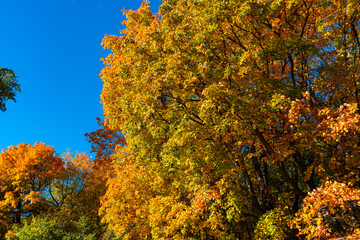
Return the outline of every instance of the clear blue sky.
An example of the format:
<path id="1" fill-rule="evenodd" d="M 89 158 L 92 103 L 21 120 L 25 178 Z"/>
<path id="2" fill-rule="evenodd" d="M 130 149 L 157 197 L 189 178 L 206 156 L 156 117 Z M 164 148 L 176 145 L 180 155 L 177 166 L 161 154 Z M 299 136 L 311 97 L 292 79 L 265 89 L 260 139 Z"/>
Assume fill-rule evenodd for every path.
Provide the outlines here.
<path id="1" fill-rule="evenodd" d="M 109 52 L 100 46 L 105 33 L 119 35 L 119 30 L 125 28 L 121 23 L 125 18 L 120 10 L 125 9 L 138 9 L 142 1 L 137 0 L 8 0 L 1 2 L 0 22 L 2 27 L 0 41 L 0 67 L 14 69 L 23 91 L 16 96 L 17 102 L 7 101 L 7 112 L 0 112 L 0 149 L 5 149 L 9 146 L 25 142 L 31 144 L 38 142 L 43 142 L 54 147 L 57 153 L 61 155 L 68 149 L 72 152 L 90 152 L 90 144 L 85 141 L 84 133 L 98 129 L 95 117 L 100 117 L 102 112 L 100 97 L 102 82 L 98 75 L 103 66 L 99 59 L 106 56 Z M 157 12 L 161 1 L 153 0 L 149 3 L 153 12 Z"/>

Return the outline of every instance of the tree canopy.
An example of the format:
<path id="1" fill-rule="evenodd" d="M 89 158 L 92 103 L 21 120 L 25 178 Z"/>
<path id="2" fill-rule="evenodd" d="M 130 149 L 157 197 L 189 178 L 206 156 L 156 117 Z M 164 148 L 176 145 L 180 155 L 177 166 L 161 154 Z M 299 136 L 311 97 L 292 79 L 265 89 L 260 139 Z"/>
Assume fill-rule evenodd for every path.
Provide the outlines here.
<path id="1" fill-rule="evenodd" d="M 32 146 L 24 143 L 17 146 L 10 146 L 7 151 L 3 150 L 0 155 L 0 169 L 2 169 L 0 173 L 0 193 L 2 197 L 0 200 L 0 211 L 2 222 L 6 223 L 5 219 L 12 219 L 12 223 L 20 223 L 24 216 L 40 214 L 44 206 L 45 200 L 44 194 L 49 186 L 52 180 L 60 177 L 60 173 L 63 172 L 63 161 L 55 152 L 53 148 L 42 143 L 36 143 Z"/>
<path id="2" fill-rule="evenodd" d="M 290 228 L 290 218 L 302 208 L 302 203 L 308 193 L 330 180 L 347 183 L 355 188 L 359 187 L 360 102 L 359 61 L 360 52 L 359 29 L 360 5 L 358 1 L 295 0 L 255 1 L 167 0 L 161 5 L 159 15 L 152 13 L 146 1 L 137 11 L 125 11 L 127 19 L 120 36 L 106 35 L 102 45 L 112 51 L 104 60 L 105 68 L 100 72 L 104 85 L 101 97 L 107 126 L 124 134 L 126 145 L 118 148 L 113 156 L 115 160 L 114 177 L 109 179 L 107 192 L 102 201 L 102 214 L 116 234 L 127 239 L 248 239 L 269 237 L 273 239 L 297 239 L 297 230 Z M 350 236 L 358 226 L 357 220 L 349 228 L 329 226 L 335 236 Z M 326 235 L 318 235 L 303 230 L 299 233 L 319 239 Z M 350 215 L 359 220 L 359 211 L 353 210 Z M 321 211 L 317 210 L 323 219 L 327 217 Z M 344 188 L 341 184 L 334 187 Z"/>

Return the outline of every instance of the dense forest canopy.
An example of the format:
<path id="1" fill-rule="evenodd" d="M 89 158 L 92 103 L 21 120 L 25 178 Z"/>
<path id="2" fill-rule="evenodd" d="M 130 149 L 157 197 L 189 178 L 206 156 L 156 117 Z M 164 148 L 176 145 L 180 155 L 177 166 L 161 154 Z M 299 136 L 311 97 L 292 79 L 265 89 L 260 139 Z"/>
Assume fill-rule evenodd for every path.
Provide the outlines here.
<path id="1" fill-rule="evenodd" d="M 93 162 L 85 154 L 67 155 L 59 164 L 50 182 L 41 180 L 43 188 L 36 190 L 18 180 L 17 174 L 24 174 L 24 168 L 11 175 L 16 180 L 0 189 L 1 231 L 10 239 L 32 239 L 24 237 L 39 234 L 35 229 L 46 228 L 48 234 L 65 239 L 213 239 L 360 239 L 360 201 L 360 34 L 360 2 L 356 0 L 270 0 L 164 0 L 157 15 L 151 12 L 147 1 L 137 11 L 125 10 L 126 20 L 120 36 L 106 35 L 102 45 L 112 51 L 103 61 L 105 66 L 100 75 L 104 83 L 101 96 L 105 120 L 99 121 L 100 129 L 86 135 L 97 155 Z M 22 148 L 21 154 L 32 151 L 45 157 L 44 145 L 18 145 L 0 153 L 0 164 L 6 164 Z M 11 177 L 0 175 L 2 185 Z M 52 162 L 59 157 L 53 154 Z M 41 206 L 40 211 L 32 206 Z"/>

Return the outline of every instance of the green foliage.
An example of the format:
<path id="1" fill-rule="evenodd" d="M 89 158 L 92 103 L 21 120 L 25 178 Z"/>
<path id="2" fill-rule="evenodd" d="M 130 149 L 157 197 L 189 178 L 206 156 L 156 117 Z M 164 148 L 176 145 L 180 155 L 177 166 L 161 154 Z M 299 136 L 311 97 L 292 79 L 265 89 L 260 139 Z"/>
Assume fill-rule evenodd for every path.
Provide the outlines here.
<path id="1" fill-rule="evenodd" d="M 76 222 L 73 221 L 74 228 L 70 231 L 66 231 L 63 227 L 62 223 L 58 222 L 57 219 L 52 219 L 49 217 L 34 217 L 24 222 L 22 225 L 18 224 L 14 224 L 12 230 L 7 234 L 6 239 L 9 240 L 93 240 L 97 239 L 96 236 L 95 228 L 87 217 L 83 216 Z"/>
<path id="2" fill-rule="evenodd" d="M 81 239 L 88 240 L 95 240 L 96 238 L 96 228 L 89 218 L 85 217 L 86 216 L 81 216 L 76 225 L 77 225 L 77 230 L 78 232 L 75 237 L 74 240 L 83 240 Z"/>
<path id="3" fill-rule="evenodd" d="M 17 82 L 15 74 L 11 69 L 4 68 L 0 68 L 0 110 L 5 112 L 6 108 L 5 103 L 7 100 L 11 100 L 15 101 L 15 96 L 17 91 L 20 91 L 20 86 Z"/>
<path id="4" fill-rule="evenodd" d="M 47 218 L 33 218 L 27 221 L 22 225 L 17 224 L 13 225 L 13 230 L 9 233 L 7 235 L 6 239 L 9 240 L 63 240 L 67 239 L 65 232 L 58 228 L 55 221 Z"/>
<path id="5" fill-rule="evenodd" d="M 284 212 L 286 211 L 276 208 L 274 209 L 269 211 L 262 215 L 257 223 L 254 233 L 255 233 L 255 239 L 258 240 L 268 239 L 273 240 L 283 240 L 288 239 L 288 232 L 290 232 L 290 229 L 288 225 L 291 219 L 291 217 Z"/>

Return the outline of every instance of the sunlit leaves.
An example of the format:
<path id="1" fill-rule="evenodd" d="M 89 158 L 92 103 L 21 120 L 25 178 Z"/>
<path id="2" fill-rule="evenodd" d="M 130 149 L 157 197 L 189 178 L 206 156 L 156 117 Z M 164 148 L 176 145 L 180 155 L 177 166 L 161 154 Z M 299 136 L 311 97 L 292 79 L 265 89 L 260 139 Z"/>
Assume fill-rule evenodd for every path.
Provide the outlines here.
<path id="1" fill-rule="evenodd" d="M 339 239 L 340 237 L 344 239 L 358 239 L 360 235 L 359 226 L 360 191 L 355 188 L 351 188 L 344 184 L 336 182 L 327 182 L 311 192 L 304 200 L 302 209 L 296 214 L 296 218 L 292 221 L 300 230 L 299 234 L 306 235 L 306 239 Z"/>
<path id="2" fill-rule="evenodd" d="M 39 205 L 45 203 L 45 199 L 46 191 L 53 179 L 59 178 L 64 169 L 63 165 L 63 161 L 55 152 L 53 148 L 42 143 L 35 143 L 33 146 L 25 143 L 9 147 L 8 150 L 3 150 L 0 155 L 0 167 L 2 170 L 0 173 L 0 188 L 1 192 L 5 196 L 1 199 L 0 204 L 1 210 L 10 209 L 13 216 L 13 221 L 19 223 L 24 215 L 38 214 L 42 207 Z"/>
<path id="3" fill-rule="evenodd" d="M 355 185 L 359 183 L 359 69 L 359 14 L 356 10 L 360 5 L 355 1 L 248 1 L 168 0 L 160 8 L 160 17 L 151 13 L 148 3 L 144 3 L 138 11 L 126 11 L 125 30 L 121 31 L 121 36 L 105 36 L 103 45 L 113 52 L 103 60 L 105 65 L 101 75 L 104 85 L 101 97 L 103 105 L 106 126 L 125 135 L 126 146 L 118 147 L 112 157 L 115 170 L 104 199 L 102 213 L 117 235 L 131 240 L 138 234 L 145 238 L 251 239 L 256 235 L 260 238 L 267 236 L 278 238 L 294 237 L 297 233 L 285 227 L 291 215 L 297 212 L 307 194 L 328 179 L 335 179 Z"/>
<path id="4" fill-rule="evenodd" d="M 257 223 L 257 225 L 254 232 L 255 234 L 255 239 L 262 240 L 262 239 L 266 239 L 279 240 L 288 239 L 288 233 L 290 232 L 289 229 L 288 224 L 291 218 L 286 212 L 287 209 L 283 210 L 276 208 L 270 211 L 269 211 L 262 216 Z"/>

